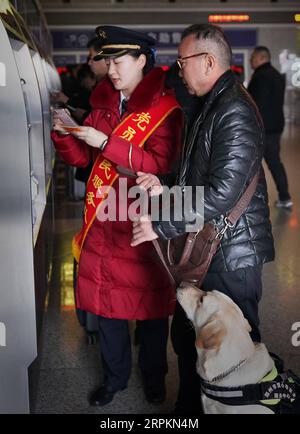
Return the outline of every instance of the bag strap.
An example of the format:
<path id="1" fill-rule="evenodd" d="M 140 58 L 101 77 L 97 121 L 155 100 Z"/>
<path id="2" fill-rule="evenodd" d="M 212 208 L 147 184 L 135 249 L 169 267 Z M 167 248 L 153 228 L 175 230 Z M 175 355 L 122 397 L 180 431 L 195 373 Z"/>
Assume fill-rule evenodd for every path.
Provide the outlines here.
<path id="1" fill-rule="evenodd" d="M 184 265 L 186 264 L 190 257 L 199 231 L 197 232 L 195 232 L 189 233 L 187 238 L 185 244 L 181 259 L 180 260 L 178 264 L 179 266 Z M 169 248 L 169 243 L 168 246 Z"/>
<path id="2" fill-rule="evenodd" d="M 170 271 L 169 267 L 166 262 L 165 258 L 162 252 L 161 246 L 160 245 L 156 238 L 155 240 L 152 240 L 152 242 L 157 253 L 168 274 L 173 284 L 176 286 L 176 282 L 174 278 L 174 277 Z"/>
<path id="3" fill-rule="evenodd" d="M 255 175 L 242 196 L 235 206 L 232 210 L 227 217 L 227 219 L 231 225 L 235 225 L 238 220 L 244 212 L 248 206 L 256 190 L 257 185 L 259 180 L 260 170 L 255 174 Z"/>

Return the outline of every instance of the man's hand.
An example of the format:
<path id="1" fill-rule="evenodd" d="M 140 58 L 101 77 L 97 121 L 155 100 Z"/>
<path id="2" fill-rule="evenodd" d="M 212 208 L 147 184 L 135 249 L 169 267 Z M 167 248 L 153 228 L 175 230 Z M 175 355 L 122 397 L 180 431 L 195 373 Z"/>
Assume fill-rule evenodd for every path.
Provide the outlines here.
<path id="1" fill-rule="evenodd" d="M 79 131 L 73 131 L 72 134 L 73 135 L 79 139 L 85 142 L 89 145 L 96 148 L 99 148 L 101 144 L 102 144 L 104 140 L 108 139 L 108 136 L 92 127 L 83 126 L 79 126 Z"/>
<path id="2" fill-rule="evenodd" d="M 149 215 L 146 215 L 141 217 L 139 221 L 133 223 L 133 236 L 132 241 L 130 245 L 134 247 L 146 241 L 151 241 L 158 238 L 158 236 L 154 231 L 152 227 L 151 219 Z"/>
<path id="3" fill-rule="evenodd" d="M 155 175 L 142 172 L 137 172 L 138 177 L 136 180 L 137 185 L 141 188 L 146 190 L 150 190 L 149 193 L 150 196 L 159 196 L 163 191 L 163 187 L 161 184 L 159 179 Z"/>

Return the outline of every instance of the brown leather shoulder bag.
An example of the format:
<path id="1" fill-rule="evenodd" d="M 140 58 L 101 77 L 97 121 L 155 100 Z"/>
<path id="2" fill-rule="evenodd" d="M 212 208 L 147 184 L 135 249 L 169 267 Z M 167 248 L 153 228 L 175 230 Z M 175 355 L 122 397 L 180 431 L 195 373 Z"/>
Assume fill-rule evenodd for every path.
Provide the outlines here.
<path id="1" fill-rule="evenodd" d="M 153 243 L 161 261 L 166 269 L 173 283 L 177 286 L 182 282 L 189 282 L 200 287 L 208 271 L 211 261 L 219 246 L 224 235 L 228 228 L 233 228 L 240 217 L 246 209 L 256 189 L 259 177 L 259 171 L 254 177 L 241 198 L 229 214 L 224 219 L 224 227 L 218 231 L 214 223 L 210 222 L 205 223 L 203 229 L 197 232 L 191 232 L 167 241 L 160 239 L 154 240 Z"/>

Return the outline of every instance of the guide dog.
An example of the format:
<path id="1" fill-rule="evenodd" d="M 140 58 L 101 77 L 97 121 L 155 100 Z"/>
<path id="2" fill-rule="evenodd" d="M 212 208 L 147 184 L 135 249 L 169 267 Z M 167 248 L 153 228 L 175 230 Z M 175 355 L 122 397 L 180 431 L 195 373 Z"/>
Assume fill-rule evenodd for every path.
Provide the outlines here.
<path id="1" fill-rule="evenodd" d="M 204 412 L 214 414 L 232 413 L 273 414 L 277 412 L 278 406 L 283 398 L 289 407 L 296 399 L 295 378 L 292 372 L 288 370 L 288 375 L 279 375 L 274 362 L 263 343 L 254 343 L 251 339 L 249 333 L 251 329 L 240 308 L 227 296 L 216 290 L 205 292 L 188 283 L 182 283 L 177 292 L 177 298 L 194 327 L 196 335 L 195 344 L 198 356 L 196 369 L 202 380 L 201 395 Z"/>

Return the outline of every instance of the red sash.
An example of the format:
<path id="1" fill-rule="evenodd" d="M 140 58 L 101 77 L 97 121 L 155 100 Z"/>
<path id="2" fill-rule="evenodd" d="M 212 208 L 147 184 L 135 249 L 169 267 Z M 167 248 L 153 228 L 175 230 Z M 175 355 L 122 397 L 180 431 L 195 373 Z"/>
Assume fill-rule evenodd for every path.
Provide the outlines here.
<path id="1" fill-rule="evenodd" d="M 73 237 L 72 246 L 72 252 L 78 263 L 85 239 L 89 230 L 92 225 L 97 214 L 98 209 L 107 195 L 97 195 L 98 189 L 105 187 L 112 187 L 118 178 L 119 175 L 116 169 L 116 164 L 105 159 L 100 152 L 93 166 L 87 185 L 85 202 L 83 226 L 80 232 Z M 142 147 L 146 141 L 170 113 L 179 106 L 175 99 L 170 96 L 163 96 L 157 106 L 150 108 L 147 112 L 133 113 L 124 119 L 115 129 L 112 133 L 130 142 L 133 146 Z"/>

